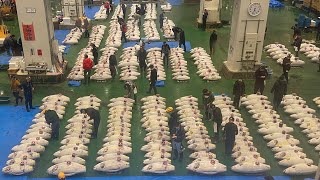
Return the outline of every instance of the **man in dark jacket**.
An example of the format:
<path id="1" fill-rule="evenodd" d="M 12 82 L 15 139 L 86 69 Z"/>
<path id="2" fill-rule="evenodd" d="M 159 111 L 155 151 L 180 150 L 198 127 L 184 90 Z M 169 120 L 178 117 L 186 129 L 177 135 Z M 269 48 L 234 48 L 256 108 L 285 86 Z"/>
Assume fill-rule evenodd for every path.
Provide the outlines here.
<path id="1" fill-rule="evenodd" d="M 156 68 L 152 65 L 150 65 L 151 72 L 150 75 L 150 82 L 149 91 L 146 93 L 151 93 L 152 88 L 154 90 L 154 94 L 157 94 L 156 84 L 157 80 L 157 69 L 154 69 Z"/>
<path id="2" fill-rule="evenodd" d="M 205 89 L 201 92 L 203 93 L 202 96 L 203 104 L 205 112 L 205 116 L 206 120 L 209 120 L 209 110 L 212 103 L 215 99 L 213 93 L 210 91 L 206 89 Z"/>
<path id="3" fill-rule="evenodd" d="M 173 132 L 173 130 L 176 126 L 176 125 L 178 122 L 179 114 L 178 116 L 178 111 L 173 109 L 173 107 L 168 107 L 166 110 L 166 111 L 168 115 L 168 120 L 169 118 L 168 123 L 170 133 L 171 132 Z"/>
<path id="4" fill-rule="evenodd" d="M 260 94 L 263 94 L 265 85 L 265 81 L 268 76 L 268 73 L 265 67 L 264 66 L 260 66 L 260 67 L 255 73 L 255 79 L 256 77 L 254 88 L 254 94 L 257 94 L 255 93 L 260 92 Z"/>
<path id="5" fill-rule="evenodd" d="M 210 48 L 210 55 L 213 55 L 215 51 L 215 47 L 217 40 L 217 35 L 215 30 L 213 30 L 212 34 L 210 36 L 210 40 L 209 44 Z"/>
<path id="6" fill-rule="evenodd" d="M 98 50 L 96 46 L 94 45 L 96 44 L 91 43 L 91 47 L 92 47 L 91 51 L 93 55 L 94 58 L 93 61 L 95 65 L 98 64 Z"/>
<path id="7" fill-rule="evenodd" d="M 34 90 L 32 82 L 30 77 L 27 77 L 25 82 L 24 83 L 23 82 L 21 86 L 24 93 L 25 99 L 25 104 L 27 112 L 30 112 L 30 109 L 35 109 L 32 105 L 32 91 Z"/>
<path id="8" fill-rule="evenodd" d="M 121 6 L 123 14 L 124 19 L 125 18 L 126 12 L 126 6 L 127 5 L 123 4 Z"/>
<path id="9" fill-rule="evenodd" d="M 280 104 L 283 97 L 283 96 L 287 94 L 287 82 L 285 78 L 285 76 L 280 76 L 280 77 L 274 84 L 271 90 L 271 94 L 272 93 L 274 94 L 273 101 L 274 110 L 277 110 Z"/>
<path id="10" fill-rule="evenodd" d="M 238 109 L 240 104 L 240 99 L 245 93 L 245 84 L 242 79 L 240 79 L 236 81 L 233 87 L 233 96 L 234 94 L 233 106 Z"/>
<path id="11" fill-rule="evenodd" d="M 177 123 L 175 127 L 171 133 L 172 135 L 171 139 L 172 138 L 173 156 L 173 160 L 175 160 L 178 156 L 178 160 L 181 162 L 183 158 L 183 150 L 182 141 L 183 141 L 185 137 L 185 133 L 183 128 L 180 123 Z"/>
<path id="12" fill-rule="evenodd" d="M 208 13 L 207 8 L 206 10 L 205 8 L 202 16 L 202 25 L 204 32 L 206 29 L 206 28 Z"/>
<path id="13" fill-rule="evenodd" d="M 290 71 L 291 67 L 291 59 L 290 61 L 291 57 L 291 54 L 288 55 L 288 56 L 283 59 L 282 68 L 283 66 L 283 75 L 285 76 L 287 83 L 288 81 L 288 72 Z"/>
<path id="14" fill-rule="evenodd" d="M 163 26 L 164 16 L 165 13 L 163 12 L 159 15 L 159 20 L 160 28 L 161 30 Z"/>
<path id="15" fill-rule="evenodd" d="M 93 108 L 86 108 L 88 109 L 83 109 L 82 108 L 81 113 L 86 113 L 90 118 L 90 119 L 94 121 L 92 136 L 92 137 L 94 140 L 97 136 L 99 126 L 100 122 L 100 115 L 99 111 Z"/>
<path id="16" fill-rule="evenodd" d="M 213 127 L 215 135 L 215 139 L 218 140 L 219 140 L 219 134 L 222 122 L 222 115 L 221 110 L 220 108 L 215 106 L 214 104 L 210 104 L 210 116 L 212 121 L 214 122 Z"/>
<path id="17" fill-rule="evenodd" d="M 296 52 L 295 56 L 298 57 L 299 57 L 299 53 L 301 46 L 302 42 L 302 38 L 301 35 L 297 35 L 294 41 L 295 51 Z"/>
<path id="18" fill-rule="evenodd" d="M 236 124 L 234 124 L 234 118 L 230 116 L 229 121 L 225 126 L 224 130 L 225 140 L 225 153 L 226 155 L 230 155 L 234 146 L 235 141 L 235 137 L 238 133 L 238 128 Z"/>
<path id="19" fill-rule="evenodd" d="M 109 67 L 113 81 L 114 80 L 116 75 L 117 69 L 116 71 L 117 63 L 116 57 L 115 55 L 111 55 L 109 58 Z"/>
<path id="20" fill-rule="evenodd" d="M 12 35 L 8 36 L 4 39 L 3 44 L 4 47 L 6 51 L 8 56 L 11 56 L 12 54 L 12 52 L 11 51 L 14 45 L 14 39 L 15 35 Z"/>
<path id="21" fill-rule="evenodd" d="M 169 60 L 170 46 L 165 42 L 163 42 L 162 49 L 161 48 L 161 53 L 163 56 L 163 62 L 165 66 L 166 64 L 168 68 L 169 64 Z"/>
<path id="22" fill-rule="evenodd" d="M 178 33 L 183 29 L 180 28 L 175 26 L 175 27 L 172 28 L 173 34 L 174 32 L 174 38 L 176 42 L 178 38 Z"/>
<path id="23" fill-rule="evenodd" d="M 146 49 L 145 51 L 144 46 L 141 46 L 138 52 L 137 53 L 138 60 L 141 74 L 142 76 L 144 71 L 145 74 L 147 66 L 146 60 L 147 56 L 147 54 Z"/>
<path id="24" fill-rule="evenodd" d="M 185 34 L 183 30 L 181 30 L 179 36 L 179 45 L 180 49 L 182 44 L 184 47 L 184 51 L 186 51 L 185 38 Z"/>
<path id="25" fill-rule="evenodd" d="M 52 128 L 51 134 L 51 138 L 54 139 L 58 139 L 59 137 L 60 120 L 56 112 L 57 111 L 51 110 L 44 110 L 45 117 L 46 123 L 50 125 L 51 123 L 51 130 Z"/>

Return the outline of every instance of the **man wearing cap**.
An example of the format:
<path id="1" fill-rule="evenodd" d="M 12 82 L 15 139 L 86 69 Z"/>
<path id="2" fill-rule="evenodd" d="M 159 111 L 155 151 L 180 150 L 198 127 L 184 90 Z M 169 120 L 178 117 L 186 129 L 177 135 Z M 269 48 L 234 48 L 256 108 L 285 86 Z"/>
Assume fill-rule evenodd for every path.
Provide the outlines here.
<path id="1" fill-rule="evenodd" d="M 206 120 L 209 120 L 209 112 L 210 104 L 212 104 L 212 103 L 215 99 L 212 92 L 207 89 L 205 89 L 201 92 L 203 92 L 203 97 L 202 95 L 204 109 L 205 111 L 205 116 Z"/>
<path id="2" fill-rule="evenodd" d="M 234 146 L 235 142 L 235 137 L 238 133 L 238 129 L 236 124 L 234 124 L 234 118 L 230 116 L 229 121 L 225 126 L 224 130 L 225 140 L 225 153 L 226 155 L 230 155 Z"/>
<path id="3" fill-rule="evenodd" d="M 63 172 L 59 172 L 58 177 L 59 180 L 66 180 L 65 175 Z"/>
<path id="4" fill-rule="evenodd" d="M 175 128 L 171 131 L 171 135 L 173 151 L 173 160 L 177 159 L 181 162 L 183 158 L 183 149 L 182 142 L 185 137 L 185 133 L 183 128 L 182 128 L 180 123 L 176 123 Z"/>
<path id="5" fill-rule="evenodd" d="M 215 135 L 215 138 L 218 142 L 219 138 L 219 135 L 220 129 L 222 122 L 222 115 L 221 110 L 220 108 L 215 106 L 214 104 L 210 104 L 209 115 L 210 113 L 210 119 L 214 122 L 213 127 Z"/>
<path id="6" fill-rule="evenodd" d="M 150 65 L 151 72 L 150 73 L 150 82 L 149 89 L 147 93 L 151 93 L 152 88 L 154 90 L 154 94 L 157 94 L 157 90 L 156 85 L 158 75 L 157 74 L 157 69 L 153 66 L 155 65 Z"/>
<path id="7" fill-rule="evenodd" d="M 167 111 L 169 121 L 168 122 L 170 132 L 172 132 L 174 127 L 175 127 L 178 122 L 178 116 L 179 118 L 177 111 L 172 108 L 174 107 L 169 107 L 166 109 L 166 113 Z"/>
<path id="8" fill-rule="evenodd" d="M 52 128 L 51 134 L 51 138 L 54 139 L 58 139 L 59 137 L 60 121 L 58 116 L 56 112 L 57 111 L 52 110 L 48 110 L 46 109 L 41 112 L 41 113 L 45 115 L 45 117 L 46 123 L 50 125 L 51 123 L 51 130 Z"/>
<path id="9" fill-rule="evenodd" d="M 255 73 L 255 78 L 256 78 L 254 86 L 254 94 L 257 94 L 257 92 L 260 92 L 260 94 L 263 94 L 265 86 L 265 81 L 268 76 L 268 73 L 265 66 L 260 66 L 260 67 Z"/>
<path id="10" fill-rule="evenodd" d="M 27 112 L 30 112 L 30 109 L 35 109 L 32 105 L 32 91 L 34 90 L 32 82 L 30 77 L 27 77 L 25 82 L 24 83 L 23 82 L 21 86 L 22 88 L 23 93 L 24 91 L 25 100 L 25 104 Z"/>

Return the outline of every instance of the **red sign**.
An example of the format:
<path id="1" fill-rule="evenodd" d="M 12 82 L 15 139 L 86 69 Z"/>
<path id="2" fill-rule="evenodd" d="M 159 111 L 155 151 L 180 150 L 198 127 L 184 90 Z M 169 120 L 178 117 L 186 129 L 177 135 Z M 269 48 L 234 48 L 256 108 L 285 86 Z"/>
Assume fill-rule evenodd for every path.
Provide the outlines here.
<path id="1" fill-rule="evenodd" d="M 28 25 L 22 24 L 23 29 L 24 39 L 26 41 L 35 41 L 35 36 L 33 24 Z"/>
<path id="2" fill-rule="evenodd" d="M 38 52 L 38 56 L 42 56 L 42 51 L 43 50 L 39 49 L 36 51 Z"/>

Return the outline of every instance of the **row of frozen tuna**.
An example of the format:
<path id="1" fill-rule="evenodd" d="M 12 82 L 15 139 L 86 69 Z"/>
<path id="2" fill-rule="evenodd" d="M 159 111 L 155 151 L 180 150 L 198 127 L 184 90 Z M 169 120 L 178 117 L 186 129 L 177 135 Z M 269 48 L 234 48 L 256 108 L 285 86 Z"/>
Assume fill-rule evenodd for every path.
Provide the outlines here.
<path id="1" fill-rule="evenodd" d="M 167 39 L 172 39 L 176 38 L 174 36 L 174 32 L 173 34 L 172 28 L 175 27 L 175 23 L 171 20 L 167 18 L 169 17 L 165 17 L 163 22 L 163 26 L 162 28 L 163 32 L 163 36 Z"/>
<path id="2" fill-rule="evenodd" d="M 171 163 L 171 153 L 172 149 L 170 141 L 170 134 L 168 122 L 168 117 L 166 117 L 166 107 L 165 98 L 156 95 L 154 96 L 149 96 L 141 99 L 143 106 L 141 107 L 143 116 L 141 120 L 142 126 L 147 132 L 147 134 L 144 140 L 147 144 L 142 146 L 141 150 L 146 153 L 145 156 L 146 159 L 143 162 L 145 166 L 143 167 L 142 172 L 149 173 L 154 173 L 161 174 L 170 172 L 175 170 L 175 167 Z"/>
<path id="3" fill-rule="evenodd" d="M 232 156 L 235 160 L 236 165 L 232 166 L 230 170 L 240 173 L 244 173 L 249 174 L 254 173 L 262 173 L 270 170 L 270 166 L 266 164 L 264 157 L 263 159 L 258 151 L 257 153 L 257 149 L 254 145 L 252 136 L 250 136 L 249 130 L 246 126 L 246 124 L 243 120 L 239 111 L 233 105 L 231 98 L 224 95 L 218 95 L 220 96 L 215 96 L 215 100 L 214 100 L 213 104 L 221 109 L 222 117 L 223 120 L 222 123 L 223 128 L 228 123 L 230 118 L 234 118 L 234 124 L 236 124 L 238 129 L 238 133 L 235 138 L 235 144 L 232 150 Z"/>
<path id="4" fill-rule="evenodd" d="M 305 62 L 301 60 L 290 52 L 289 51 L 284 45 L 277 43 L 273 43 L 275 44 L 271 44 L 264 47 L 267 52 L 271 57 L 273 59 L 277 61 L 277 63 L 282 65 L 283 61 L 283 59 L 289 55 L 291 55 L 290 62 L 291 60 L 291 66 L 302 66 L 306 63 Z"/>
<path id="5" fill-rule="evenodd" d="M 283 101 L 281 103 L 283 106 L 285 112 L 289 114 L 291 118 L 295 119 L 294 123 L 298 125 L 303 129 L 302 132 L 306 134 L 309 139 L 308 143 L 316 146 L 314 150 L 320 151 L 320 135 L 318 123 L 320 122 L 320 119 L 316 117 L 315 113 L 316 111 L 306 105 L 306 101 L 302 98 L 295 94 L 291 94 L 283 97 Z"/>
<path id="6" fill-rule="evenodd" d="M 8 156 L 9 160 L 6 162 L 6 166 L 2 168 L 2 172 L 6 174 L 20 175 L 32 172 L 36 163 L 36 159 L 39 158 L 41 153 L 45 151 L 45 147 L 49 144 L 49 140 L 51 137 L 51 125 L 47 124 L 44 113 L 38 113 L 32 121 L 33 123 L 26 132 L 21 141 L 19 145 L 14 146 L 12 149 L 12 153 Z M 59 107 L 63 113 L 58 116 L 61 120 L 64 113 L 64 109 L 70 99 L 67 97 L 60 94 L 48 96 L 43 99 L 43 103 L 42 107 L 46 107 L 47 110 L 56 110 L 56 107 Z"/>
<path id="7" fill-rule="evenodd" d="M 107 47 L 103 48 L 99 51 L 102 51 L 102 54 L 99 59 L 98 64 L 93 67 L 95 70 L 94 69 L 94 73 L 90 78 L 93 80 L 100 81 L 104 81 L 108 80 L 112 78 L 111 73 L 109 66 L 109 62 L 110 56 L 115 55 L 118 49 L 114 47 Z"/>
<path id="8" fill-rule="evenodd" d="M 294 175 L 312 174 L 317 170 L 317 166 L 313 165 L 313 161 L 307 157 L 302 148 L 298 146 L 301 143 L 296 139 L 289 133 L 293 132 L 293 128 L 287 126 L 280 118 L 276 111 L 272 110 L 273 108 L 270 102 L 267 97 L 262 95 L 253 94 L 245 97 L 241 98 L 241 104 L 245 106 L 249 111 L 255 121 L 259 126 L 258 133 L 262 134 L 264 139 L 268 141 L 267 145 L 275 154 L 275 158 L 279 161 L 279 165 L 286 167 L 284 171 L 285 174 Z"/>
<path id="9" fill-rule="evenodd" d="M 79 40 L 82 36 L 83 32 L 84 34 L 84 29 L 81 29 L 77 27 L 72 29 L 71 29 L 69 33 L 63 41 L 62 43 L 64 44 L 71 45 L 77 44 Z"/>
<path id="10" fill-rule="evenodd" d="M 92 52 L 92 50 L 91 43 L 96 44 L 94 45 L 98 48 L 99 47 L 105 31 L 106 27 L 106 26 L 101 25 L 97 25 L 92 28 L 92 30 L 87 47 L 82 49 L 79 53 L 76 61 L 74 66 L 70 72 L 67 78 L 71 80 L 73 80 L 80 81 L 84 79 L 83 60 L 85 59 L 85 55 L 89 55 L 87 56 L 91 59 L 94 59 Z"/>
<path id="11" fill-rule="evenodd" d="M 102 6 L 100 6 L 99 10 L 95 13 L 94 18 L 96 20 L 103 20 L 107 19 L 108 15 L 107 14 L 107 10 L 104 6 L 103 4 Z"/>
<path id="12" fill-rule="evenodd" d="M 121 71 L 120 76 L 120 80 L 125 81 L 132 81 L 137 80 L 138 76 L 140 76 L 140 73 L 138 69 L 139 65 L 137 56 L 136 55 L 137 51 L 139 50 L 140 46 L 136 45 L 137 46 L 128 47 L 123 49 L 123 52 L 121 56 L 120 55 L 120 60 L 118 66 L 120 67 Z"/>
<path id="13" fill-rule="evenodd" d="M 143 19 L 148 20 L 156 20 L 157 18 L 157 7 L 156 3 L 147 3 L 146 5 L 146 9 L 145 18 Z"/>
<path id="14" fill-rule="evenodd" d="M 147 50 L 147 67 L 149 67 L 151 65 L 153 65 L 157 70 L 157 81 L 165 81 L 166 79 L 166 74 L 165 72 L 163 59 L 161 53 L 161 48 L 154 47 L 156 48 L 151 48 Z M 150 79 L 151 70 L 148 68 L 147 72 L 147 79 L 151 80 Z"/>
<path id="15" fill-rule="evenodd" d="M 160 6 L 162 11 L 165 12 L 170 12 L 172 9 L 172 5 L 168 2 L 164 3 L 166 4 Z"/>
<path id="16" fill-rule="evenodd" d="M 211 141 L 210 137 L 206 128 L 202 120 L 203 116 L 198 108 L 199 104 L 198 103 L 198 99 L 192 96 L 185 96 L 176 100 L 175 102 L 178 112 L 180 122 L 185 131 L 186 138 L 189 149 L 193 152 L 189 157 L 194 160 L 186 168 L 191 171 L 203 174 L 215 174 L 227 171 L 226 170 L 226 166 L 222 164 L 216 159 L 216 155 L 212 152 L 216 147 Z"/>
<path id="17" fill-rule="evenodd" d="M 200 47 L 195 47 L 197 48 L 193 48 L 190 52 L 191 52 L 191 57 L 193 58 L 194 62 L 198 69 L 197 74 L 203 79 L 208 81 L 219 80 L 221 79 L 221 77 L 212 62 L 211 57 L 206 51 L 204 48 Z"/>
<path id="18" fill-rule="evenodd" d="M 121 27 L 118 21 L 118 17 L 121 18 L 123 18 L 123 12 L 121 8 L 121 5 L 119 5 L 115 8 L 113 16 L 112 15 L 109 27 L 109 34 L 106 40 L 105 45 L 107 47 L 114 47 L 119 48 L 121 45 L 121 38 L 122 34 Z"/>
<path id="19" fill-rule="evenodd" d="M 131 134 L 130 132 L 131 126 L 133 100 L 129 98 L 120 97 L 111 99 L 108 105 L 109 109 L 108 123 L 107 128 L 107 132 L 106 136 L 103 140 L 104 143 L 102 148 L 98 152 L 99 157 L 97 157 L 98 164 L 94 166 L 94 170 L 99 171 L 111 173 L 109 172 L 117 172 L 129 168 L 129 159 L 128 154 L 132 153 Z"/>
<path id="20" fill-rule="evenodd" d="M 87 146 L 90 142 L 91 135 L 93 132 L 93 126 L 94 120 L 85 112 L 81 112 L 82 109 L 86 109 L 91 108 L 99 110 L 101 100 L 93 95 L 85 96 L 77 99 L 77 101 L 75 104 L 76 108 L 75 115 L 67 121 L 69 123 L 65 128 L 67 129 L 66 134 L 61 142 L 61 146 L 58 151 L 53 154 L 56 158 L 51 161 L 54 165 L 48 168 L 47 173 L 53 175 L 58 175 L 59 172 L 63 172 L 67 176 L 71 176 L 77 174 L 86 172 L 86 168 L 85 164 L 86 162 L 85 158 L 88 157 L 88 148 Z"/>
<path id="21" fill-rule="evenodd" d="M 136 6 L 134 5 L 132 5 L 130 9 L 130 14 L 127 16 L 129 17 L 127 23 L 127 32 L 125 33 L 127 41 L 138 41 L 140 38 L 140 29 L 139 24 L 140 26 L 140 20 L 139 18 L 135 18 L 136 16 L 135 14 L 136 10 Z"/>
<path id="22" fill-rule="evenodd" d="M 312 44 L 315 42 L 309 41 L 304 40 L 304 41 L 301 45 L 300 51 L 304 53 L 311 61 L 312 62 L 316 63 L 319 62 L 320 48 L 319 49 L 316 45 Z"/>
<path id="23" fill-rule="evenodd" d="M 185 81 L 190 80 L 190 77 L 189 72 L 187 66 L 187 62 L 184 57 L 184 53 L 185 53 L 183 49 L 178 47 L 176 48 L 171 48 L 170 51 L 170 55 L 169 57 L 171 65 L 173 79 L 178 81 Z"/>

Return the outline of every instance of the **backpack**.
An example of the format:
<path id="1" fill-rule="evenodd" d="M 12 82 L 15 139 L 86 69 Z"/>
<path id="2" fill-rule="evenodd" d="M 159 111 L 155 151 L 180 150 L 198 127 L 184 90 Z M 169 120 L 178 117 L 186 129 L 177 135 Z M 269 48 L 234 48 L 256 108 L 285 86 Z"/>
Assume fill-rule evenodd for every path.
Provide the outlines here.
<path id="1" fill-rule="evenodd" d="M 83 69 L 88 70 L 90 70 L 93 66 L 92 60 L 88 58 L 84 60 L 83 63 Z"/>

